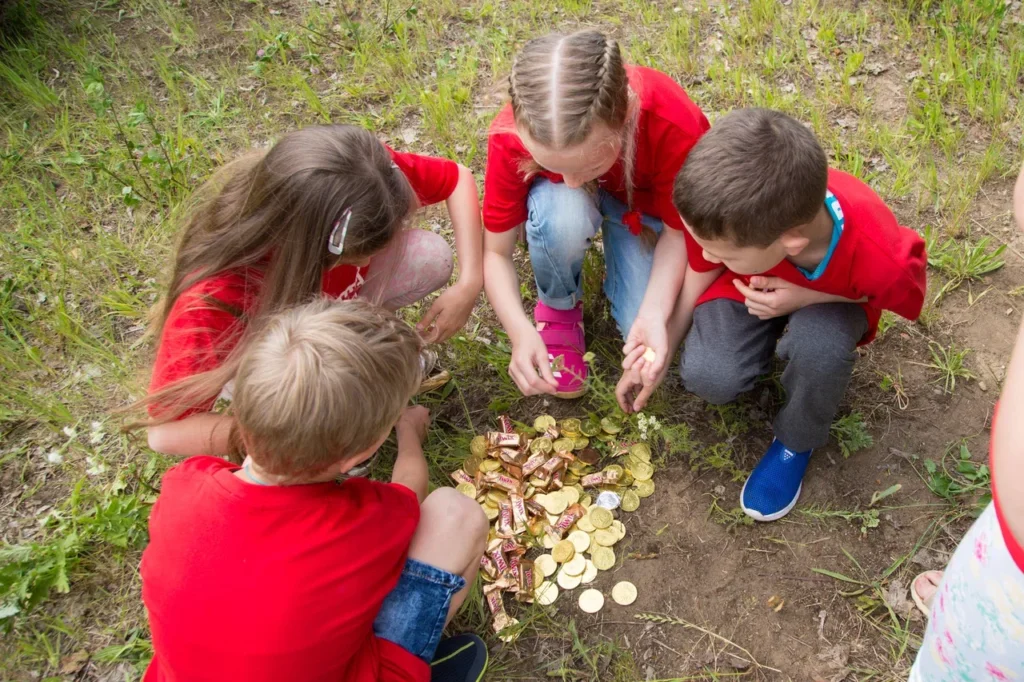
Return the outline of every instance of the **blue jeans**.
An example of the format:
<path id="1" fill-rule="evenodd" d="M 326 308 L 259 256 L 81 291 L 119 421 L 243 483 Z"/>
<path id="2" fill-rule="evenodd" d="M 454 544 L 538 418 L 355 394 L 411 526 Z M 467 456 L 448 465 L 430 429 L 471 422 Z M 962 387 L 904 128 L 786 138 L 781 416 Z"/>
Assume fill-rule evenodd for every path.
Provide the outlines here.
<path id="1" fill-rule="evenodd" d="M 623 337 L 628 333 L 638 312 L 646 290 L 653 262 L 653 252 L 621 222 L 627 206 L 602 189 L 595 194 L 541 178 L 533 183 L 528 196 L 528 218 L 526 224 L 526 237 L 540 301 L 553 309 L 566 310 L 573 308 L 582 298 L 582 272 L 584 256 L 600 228 L 603 235 L 606 275 L 604 282 L 605 293 L 611 304 L 611 312 Z M 663 224 L 657 219 L 643 214 L 642 223 L 660 234 Z"/>
<path id="2" fill-rule="evenodd" d="M 409 557 L 400 578 L 394 589 L 387 595 L 374 621 L 373 628 L 376 636 L 394 643 L 420 658 L 429 664 L 432 660 L 444 629 L 452 597 L 467 585 L 464 578 Z"/>

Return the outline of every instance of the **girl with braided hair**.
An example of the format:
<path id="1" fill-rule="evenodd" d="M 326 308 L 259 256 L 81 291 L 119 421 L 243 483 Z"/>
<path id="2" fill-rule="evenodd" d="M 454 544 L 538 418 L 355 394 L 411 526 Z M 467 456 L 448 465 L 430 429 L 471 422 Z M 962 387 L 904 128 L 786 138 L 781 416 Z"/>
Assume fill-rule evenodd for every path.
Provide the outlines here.
<path id="1" fill-rule="evenodd" d="M 511 101 L 497 116 L 490 129 L 483 212 L 485 290 L 513 345 L 509 373 L 524 395 L 549 394 L 568 399 L 583 394 L 586 374 L 581 275 L 584 256 L 600 228 L 603 237 L 606 271 L 604 286 L 613 317 L 633 354 L 627 358 L 653 379 L 660 374 L 669 356 L 665 324 L 679 296 L 686 270 L 687 234 L 672 202 L 673 182 L 690 149 L 710 126 L 705 116 L 675 81 L 657 70 L 624 64 L 617 41 L 591 29 L 570 35 L 552 34 L 530 40 L 516 56 L 509 79 Z M 532 324 L 523 306 L 513 256 L 520 228 L 524 227 L 539 297 Z M 646 347 L 654 350 L 653 361 L 633 362 Z"/>

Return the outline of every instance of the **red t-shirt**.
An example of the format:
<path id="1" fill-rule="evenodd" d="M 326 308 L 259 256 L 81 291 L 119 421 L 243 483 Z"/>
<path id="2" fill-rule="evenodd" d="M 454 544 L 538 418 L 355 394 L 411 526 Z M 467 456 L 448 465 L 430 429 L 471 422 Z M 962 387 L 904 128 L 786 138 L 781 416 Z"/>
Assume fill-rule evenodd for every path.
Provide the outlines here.
<path id="1" fill-rule="evenodd" d="M 344 482 L 282 487 L 250 485 L 233 476 L 238 467 L 213 457 L 192 457 L 167 472 L 149 521 L 150 542 L 141 560 L 142 596 L 149 615 L 154 655 L 143 682 L 352 682 L 430 680 L 429 665 L 399 646 L 375 637 L 371 626 L 382 603 L 399 579 L 420 514 L 416 494 L 402 486 L 355 478 Z"/>
<path id="2" fill-rule="evenodd" d="M 247 267 L 235 269 L 198 282 L 180 295 L 165 322 L 157 352 L 149 390 L 152 393 L 185 378 L 216 368 L 232 350 L 243 328 L 245 315 L 254 305 L 260 292 L 262 273 L 258 268 Z M 389 148 L 395 163 L 408 179 L 422 205 L 428 205 L 446 200 L 453 193 L 458 181 L 459 166 L 451 160 L 393 151 Z M 324 273 L 322 290 L 326 295 L 344 300 L 352 299 L 358 294 L 369 268 L 340 264 Z M 198 405 L 181 416 L 210 411 L 215 401 L 211 399 L 205 405 Z"/>
<path id="3" fill-rule="evenodd" d="M 852 175 L 836 170 L 829 170 L 828 187 L 839 201 L 845 220 L 843 232 L 824 272 L 816 280 L 810 280 L 788 259 L 763 274 L 780 278 L 809 289 L 856 300 L 866 296 L 868 302 L 862 305 L 868 317 L 868 331 L 860 342 L 860 346 L 874 340 L 882 310 L 889 310 L 912 321 L 920 315 L 926 290 L 926 257 L 924 240 L 914 231 L 899 225 L 897 219 L 877 194 L 866 184 Z M 724 297 L 743 303 L 744 297 L 732 282 L 737 278 L 749 284 L 750 276 L 737 275 L 727 270 L 698 300 L 697 304 Z M 689 263 L 695 271 L 707 272 L 722 266 L 706 261 L 700 248 L 689 250 Z"/>
<path id="4" fill-rule="evenodd" d="M 672 202 L 674 180 L 690 150 L 710 125 L 702 112 L 675 81 L 665 74 L 647 67 L 627 66 L 630 85 L 640 102 L 633 175 L 633 209 L 659 219 L 668 226 L 682 231 L 683 224 Z M 491 232 L 503 232 L 522 224 L 527 218 L 527 198 L 533 178 L 524 178 L 519 163 L 531 158 L 516 132 L 510 103 L 496 117 L 490 128 L 483 206 L 483 224 Z M 621 158 L 609 171 L 598 179 L 598 185 L 626 204 L 627 198 Z M 563 182 L 560 174 L 542 171 L 537 174 L 554 182 Z M 687 233 L 688 247 L 693 242 Z"/>

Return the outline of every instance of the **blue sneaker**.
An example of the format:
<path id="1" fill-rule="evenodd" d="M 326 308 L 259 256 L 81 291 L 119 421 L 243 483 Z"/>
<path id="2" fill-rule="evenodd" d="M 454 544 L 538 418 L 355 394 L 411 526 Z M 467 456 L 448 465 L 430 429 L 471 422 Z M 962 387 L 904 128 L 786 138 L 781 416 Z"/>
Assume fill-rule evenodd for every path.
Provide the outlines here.
<path id="1" fill-rule="evenodd" d="M 788 449 L 776 437 L 745 483 L 741 495 L 741 507 L 746 514 L 757 521 L 768 522 L 780 519 L 789 513 L 798 501 L 802 487 L 802 479 L 813 450 L 798 453 Z"/>

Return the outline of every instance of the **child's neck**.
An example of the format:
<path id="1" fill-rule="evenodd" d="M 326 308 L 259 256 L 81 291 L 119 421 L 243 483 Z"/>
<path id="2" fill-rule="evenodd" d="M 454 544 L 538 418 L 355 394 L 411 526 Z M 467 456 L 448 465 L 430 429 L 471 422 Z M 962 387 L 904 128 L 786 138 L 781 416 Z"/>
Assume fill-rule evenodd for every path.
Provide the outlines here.
<path id="1" fill-rule="evenodd" d="M 803 236 L 809 239 L 808 245 L 796 255 L 787 257 L 792 263 L 804 269 L 813 271 L 825 258 L 828 253 L 833 238 L 834 224 L 832 217 L 823 204 L 818 213 L 802 230 Z"/>
<path id="2" fill-rule="evenodd" d="M 236 477 L 251 485 L 273 487 L 303 485 L 335 481 L 338 472 L 330 469 L 315 477 L 305 478 L 286 477 L 272 474 L 262 470 L 251 458 L 247 458 L 242 468 L 233 473 Z"/>

